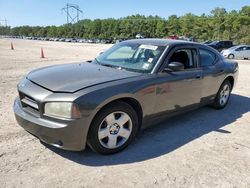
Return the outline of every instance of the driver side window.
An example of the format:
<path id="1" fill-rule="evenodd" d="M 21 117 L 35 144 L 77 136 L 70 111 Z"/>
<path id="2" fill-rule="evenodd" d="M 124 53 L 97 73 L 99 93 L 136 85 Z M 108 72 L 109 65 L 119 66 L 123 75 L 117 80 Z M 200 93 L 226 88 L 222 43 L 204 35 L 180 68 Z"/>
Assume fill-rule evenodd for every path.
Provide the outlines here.
<path id="1" fill-rule="evenodd" d="M 183 64 L 184 66 L 184 70 L 186 69 L 190 69 L 197 68 L 197 51 L 194 49 L 190 49 L 186 48 L 184 49 L 180 49 L 176 50 L 170 58 L 168 64 L 170 64 L 172 62 L 178 62 Z"/>

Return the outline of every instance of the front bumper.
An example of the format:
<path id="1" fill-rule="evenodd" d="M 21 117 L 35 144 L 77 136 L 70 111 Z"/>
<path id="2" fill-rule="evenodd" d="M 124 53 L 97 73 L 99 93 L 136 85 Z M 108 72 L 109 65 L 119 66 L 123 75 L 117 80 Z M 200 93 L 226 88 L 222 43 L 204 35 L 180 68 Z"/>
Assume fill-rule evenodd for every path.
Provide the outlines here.
<path id="1" fill-rule="evenodd" d="M 229 53 L 222 53 L 222 56 L 226 58 L 228 58 Z"/>
<path id="2" fill-rule="evenodd" d="M 42 141 L 50 145 L 56 146 L 56 147 L 68 150 L 77 151 L 84 150 L 85 148 L 87 138 L 86 137 L 86 131 L 84 127 L 88 127 L 83 125 L 81 119 L 73 120 L 67 120 L 58 122 L 50 120 L 45 119 L 41 117 L 37 117 L 25 111 L 22 107 L 19 98 L 17 98 L 14 103 L 13 107 L 16 119 L 19 125 L 23 127 L 25 130 L 38 138 Z"/>

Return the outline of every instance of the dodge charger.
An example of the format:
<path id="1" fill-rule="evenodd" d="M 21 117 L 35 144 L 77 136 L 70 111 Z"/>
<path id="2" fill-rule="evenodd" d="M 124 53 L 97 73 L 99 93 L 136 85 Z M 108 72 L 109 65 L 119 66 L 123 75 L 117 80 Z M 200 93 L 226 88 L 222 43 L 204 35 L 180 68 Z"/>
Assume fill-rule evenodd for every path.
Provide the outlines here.
<path id="1" fill-rule="evenodd" d="M 229 61 L 211 47 L 201 44 L 183 41 L 159 39 L 138 39 L 125 41 L 115 45 L 91 61 L 87 62 L 58 65 L 37 69 L 27 74 L 18 84 L 18 96 L 14 103 L 14 111 L 17 122 L 28 132 L 50 145 L 64 149 L 77 151 L 84 150 L 87 144 L 93 151 L 103 154 L 109 154 L 121 151 L 131 143 L 139 131 L 150 125 L 154 125 L 166 118 L 175 115 L 206 105 L 210 105 L 216 109 L 223 109 L 227 104 L 232 90 L 237 80 L 238 72 L 238 62 Z"/>

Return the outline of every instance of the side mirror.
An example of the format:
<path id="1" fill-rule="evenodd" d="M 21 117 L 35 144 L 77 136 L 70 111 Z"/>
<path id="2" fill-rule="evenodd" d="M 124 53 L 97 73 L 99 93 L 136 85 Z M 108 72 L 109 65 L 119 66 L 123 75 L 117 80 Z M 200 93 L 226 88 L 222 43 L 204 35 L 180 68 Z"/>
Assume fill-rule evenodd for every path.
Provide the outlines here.
<path id="1" fill-rule="evenodd" d="M 179 71 L 184 70 L 184 64 L 180 62 L 172 62 L 169 64 L 168 65 L 164 70 L 166 72 Z"/>

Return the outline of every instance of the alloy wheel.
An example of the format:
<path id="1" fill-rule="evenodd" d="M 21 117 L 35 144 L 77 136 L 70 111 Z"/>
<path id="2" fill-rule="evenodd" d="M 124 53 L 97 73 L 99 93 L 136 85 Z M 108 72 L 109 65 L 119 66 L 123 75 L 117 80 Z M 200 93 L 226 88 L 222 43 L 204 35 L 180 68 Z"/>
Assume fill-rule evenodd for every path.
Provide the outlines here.
<path id="1" fill-rule="evenodd" d="M 106 148 L 109 149 L 114 149 L 119 147 L 123 145 L 129 138 L 131 134 L 133 126 L 132 121 L 130 117 L 127 113 L 119 111 L 115 112 L 113 112 L 106 116 L 103 120 L 99 126 L 98 135 L 98 139 L 101 145 Z"/>
<path id="2" fill-rule="evenodd" d="M 220 98 L 219 101 L 221 106 L 222 104 L 222 106 L 226 104 L 229 98 L 230 92 L 230 86 L 227 84 L 225 84 L 220 93 Z"/>

